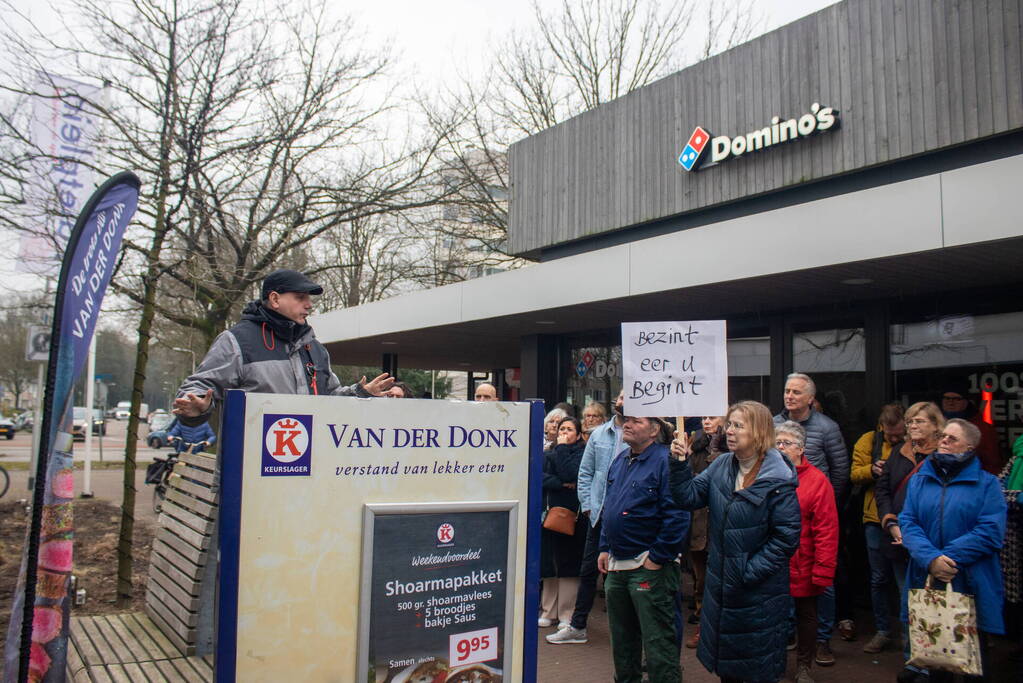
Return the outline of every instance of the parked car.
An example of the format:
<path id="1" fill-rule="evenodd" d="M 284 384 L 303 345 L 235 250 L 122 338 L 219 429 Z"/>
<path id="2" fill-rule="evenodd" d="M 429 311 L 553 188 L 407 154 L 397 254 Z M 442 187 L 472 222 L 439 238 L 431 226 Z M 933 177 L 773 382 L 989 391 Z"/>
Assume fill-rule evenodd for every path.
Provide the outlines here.
<path id="1" fill-rule="evenodd" d="M 150 432 L 147 438 L 147 443 L 150 448 L 155 449 L 159 449 L 168 445 L 167 433 L 173 426 L 176 420 L 173 415 L 166 414 L 156 416 L 150 426 Z"/>
<path id="2" fill-rule="evenodd" d="M 85 431 L 88 420 L 89 410 L 84 407 L 73 407 L 73 420 L 72 435 L 74 440 L 85 440 Z M 92 409 L 92 433 L 96 435 L 106 435 L 106 428 L 102 409 Z"/>
<path id="3" fill-rule="evenodd" d="M 168 411 L 159 408 L 150 412 L 147 421 L 151 430 L 155 418 L 161 416 L 165 416 L 169 415 Z"/>
<path id="4" fill-rule="evenodd" d="M 117 420 L 124 420 L 128 419 L 131 413 L 131 401 L 120 401 L 115 408 L 115 416 Z M 140 406 L 139 416 L 140 420 L 145 421 L 147 420 L 149 413 L 148 404 L 142 403 Z"/>
<path id="5" fill-rule="evenodd" d="M 12 421 L 16 430 L 23 430 L 28 431 L 32 430 L 33 425 L 34 415 L 32 411 L 24 411 L 13 418 Z"/>
<path id="6" fill-rule="evenodd" d="M 4 436 L 9 440 L 14 437 L 16 429 L 13 421 L 6 418 L 0 417 L 0 436 Z"/>

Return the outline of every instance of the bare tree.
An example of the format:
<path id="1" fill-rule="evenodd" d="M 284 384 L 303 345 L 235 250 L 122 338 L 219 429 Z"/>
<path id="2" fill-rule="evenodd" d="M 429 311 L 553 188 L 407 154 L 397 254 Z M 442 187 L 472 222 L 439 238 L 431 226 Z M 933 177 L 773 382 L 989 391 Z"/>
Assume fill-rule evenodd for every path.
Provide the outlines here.
<path id="1" fill-rule="evenodd" d="M 440 102 L 422 98 L 434 128 L 444 141 L 445 173 L 456 193 L 448 202 L 465 218 L 457 222 L 434 220 L 430 228 L 440 234 L 486 246 L 486 258 L 499 260 L 504 268 L 519 265 L 506 253 L 509 183 L 506 152 L 511 143 L 653 82 L 694 61 L 747 40 L 759 24 L 752 0 L 713 2 L 709 0 L 681 0 L 663 3 L 658 0 L 562 0 L 555 12 L 535 1 L 533 29 L 513 34 L 496 48 L 492 67 L 481 79 L 468 81 Z M 698 15 L 708 34 L 700 41 L 694 20 Z"/>
<path id="2" fill-rule="evenodd" d="M 114 3 L 76 0 L 67 15 L 76 28 L 66 44 L 42 35 L 33 42 L 8 34 L 10 49 L 27 59 L 46 54 L 59 54 L 80 79 L 107 84 L 104 100 L 88 102 L 91 112 L 105 123 L 104 151 L 108 165 L 130 168 L 142 178 L 144 191 L 135 223 L 129 229 L 112 289 L 137 307 L 139 319 L 131 418 L 128 425 L 118 591 L 121 602 L 129 601 L 134 498 L 134 450 L 154 319 L 199 331 L 206 345 L 226 326 L 266 272 L 341 226 L 369 222 L 384 214 L 427 206 L 437 200 L 421 190 L 437 145 L 387 141 L 377 129 L 376 121 L 387 108 L 382 86 L 388 55 L 359 49 L 357 28 L 350 22 L 330 20 L 325 6 L 236 0 L 133 0 Z M 5 89 L 19 97 L 33 94 L 29 86 L 8 84 Z"/>
<path id="3" fill-rule="evenodd" d="M 37 323 L 40 319 L 40 304 L 32 298 L 15 295 L 12 301 L 8 301 L 0 311 L 0 324 L 5 333 L 0 337 L 0 384 L 14 395 L 14 408 L 20 409 L 22 396 L 29 386 L 35 383 L 39 362 L 29 362 L 26 358 L 27 337 L 30 325 Z"/>

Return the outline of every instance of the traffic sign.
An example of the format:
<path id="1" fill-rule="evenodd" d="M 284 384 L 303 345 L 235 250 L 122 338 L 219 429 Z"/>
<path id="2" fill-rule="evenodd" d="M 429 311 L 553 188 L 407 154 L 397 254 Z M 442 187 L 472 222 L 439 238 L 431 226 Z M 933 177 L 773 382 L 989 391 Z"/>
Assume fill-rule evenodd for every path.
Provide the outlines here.
<path id="1" fill-rule="evenodd" d="M 26 359 L 29 361 L 45 361 L 49 359 L 51 331 L 49 327 L 38 325 L 29 327 L 26 350 Z"/>

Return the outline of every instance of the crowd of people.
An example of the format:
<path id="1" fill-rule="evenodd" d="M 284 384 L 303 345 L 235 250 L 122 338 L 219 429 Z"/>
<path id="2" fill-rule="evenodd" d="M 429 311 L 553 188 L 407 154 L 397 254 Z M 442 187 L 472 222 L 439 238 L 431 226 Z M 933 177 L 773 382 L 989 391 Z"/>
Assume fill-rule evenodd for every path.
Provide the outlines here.
<path id="1" fill-rule="evenodd" d="M 968 388 L 951 383 L 936 401 L 883 407 L 875 428 L 855 440 L 851 461 L 840 427 L 818 407 L 813 379 L 794 372 L 784 386 L 784 410 L 773 416 L 763 404 L 747 400 L 733 405 L 724 416 L 704 416 L 693 433 L 665 419 L 625 415 L 620 393 L 609 418 L 602 404 L 589 403 L 578 421 L 570 404 L 559 404 L 545 417 L 544 507 L 541 555 L 543 586 L 539 627 L 556 629 L 545 638 L 554 645 L 588 643 L 587 622 L 602 574 L 617 682 L 639 683 L 645 676 L 655 683 L 681 681 L 680 648 L 695 648 L 700 662 L 723 681 L 777 681 L 786 673 L 787 649 L 796 649 L 796 683 L 812 683 L 811 667 L 837 664 L 829 643 L 835 632 L 848 641 L 858 637 L 851 611 L 852 558 L 862 546 L 867 558 L 874 632 L 862 649 L 873 654 L 902 643 L 906 665 L 897 677 L 900 683 L 951 681 L 949 672 L 919 666 L 905 628 L 897 628 L 891 607 L 905 625 L 909 591 L 935 582 L 974 596 L 982 661 L 990 635 L 1006 633 L 1006 614 L 1019 625 L 1023 593 L 1022 509 L 1018 497 L 1023 485 L 1023 436 L 1014 443 L 1011 459 L 1002 458 L 995 430 L 968 400 Z M 278 270 L 265 277 L 259 299 L 249 303 L 237 324 L 219 336 L 197 369 L 182 385 L 173 407 L 183 427 L 202 428 L 229 389 L 292 394 L 411 397 L 411 389 L 386 373 L 345 386 L 330 369 L 330 357 L 306 321 L 321 287 L 296 270 Z M 693 627 L 686 638 L 680 587 L 683 568 L 694 574 Z M 495 386 L 475 386 L 476 401 L 499 400 Z M 984 665 L 981 680 L 991 680 L 991 666 Z"/>
<path id="2" fill-rule="evenodd" d="M 784 387 L 784 410 L 775 416 L 759 402 L 743 401 L 730 407 L 726 416 L 705 416 L 691 433 L 670 419 L 625 416 L 621 393 L 608 420 L 600 403 L 587 404 L 580 424 L 569 404 L 558 404 L 545 419 L 544 504 L 569 509 L 578 521 L 571 534 L 545 528 L 542 533 L 543 606 L 538 626 L 553 629 L 545 639 L 555 645 L 588 643 L 587 620 L 603 574 L 616 682 L 681 681 L 681 648 L 694 648 L 700 663 L 723 681 L 778 681 L 785 675 L 788 650 L 795 650 L 795 681 L 811 683 L 813 666 L 836 666 L 831 637 L 854 640 L 865 630 L 862 650 L 869 655 L 901 647 L 906 664 L 897 677 L 900 683 L 953 681 L 952 673 L 912 662 L 907 607 L 910 590 L 949 583 L 955 591 L 973 596 L 984 668 L 977 680 L 994 680 L 986 659 L 988 638 L 1007 631 L 1007 617 L 1019 619 L 1021 602 L 1020 503 L 1016 500 L 1023 481 L 1023 437 L 1014 444 L 1011 458 L 1002 458 L 995 431 L 969 403 L 965 389 L 953 385 L 934 402 L 884 405 L 875 428 L 856 439 L 850 456 L 839 426 L 820 410 L 812 377 L 794 372 Z M 860 580 L 868 587 L 872 629 L 855 626 L 849 594 Z M 692 612 L 684 628 L 681 573 L 692 573 Z M 860 578 L 850 565 L 855 555 L 865 555 L 868 569 Z"/>

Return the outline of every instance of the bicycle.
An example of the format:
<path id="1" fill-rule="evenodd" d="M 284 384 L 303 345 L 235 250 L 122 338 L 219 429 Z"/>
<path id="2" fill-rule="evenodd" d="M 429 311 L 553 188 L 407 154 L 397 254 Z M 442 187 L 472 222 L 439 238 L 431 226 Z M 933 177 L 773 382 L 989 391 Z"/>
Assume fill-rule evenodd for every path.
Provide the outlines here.
<path id="1" fill-rule="evenodd" d="M 6 469 L 2 466 L 0 466 L 0 499 L 5 495 L 9 488 L 10 482 L 10 478 L 8 473 Z"/>
<path id="2" fill-rule="evenodd" d="M 202 452 L 204 447 L 209 446 L 207 441 L 195 443 L 183 443 L 184 451 L 170 453 L 165 459 L 155 456 L 152 463 L 147 467 L 145 483 L 155 485 L 153 493 L 153 508 L 154 514 L 159 514 L 162 509 L 162 504 L 165 499 L 170 477 L 173 473 L 174 465 L 178 462 L 180 452 L 190 454 Z M 172 436 L 167 438 L 169 444 L 179 441 L 179 437 Z"/>

